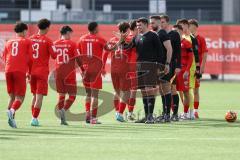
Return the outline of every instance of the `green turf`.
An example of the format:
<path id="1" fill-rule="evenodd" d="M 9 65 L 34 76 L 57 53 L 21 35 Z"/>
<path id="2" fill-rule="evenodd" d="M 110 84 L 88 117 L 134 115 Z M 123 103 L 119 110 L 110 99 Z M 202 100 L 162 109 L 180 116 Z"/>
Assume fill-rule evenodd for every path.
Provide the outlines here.
<path id="1" fill-rule="evenodd" d="M 166 160 L 170 159 L 183 160 L 225 160 L 229 159 L 234 160 L 239 160 L 240 154 L 240 122 L 229 124 L 224 121 L 225 112 L 230 109 L 237 111 L 239 110 L 239 97 L 240 83 L 226 83 L 208 82 L 202 83 L 201 92 L 201 108 L 200 112 L 201 120 L 189 122 L 183 122 L 167 124 L 157 124 L 151 125 L 128 123 L 119 123 L 114 120 L 114 112 L 109 113 L 99 118 L 103 124 L 96 126 L 87 125 L 82 122 L 69 122 L 71 126 L 65 127 L 59 126 L 59 121 L 54 114 L 54 108 L 56 101 L 56 94 L 51 89 L 48 97 L 45 98 L 40 118 L 41 127 L 29 127 L 31 117 L 30 110 L 31 94 L 27 93 L 25 101 L 22 107 L 17 113 L 16 118 L 19 129 L 11 129 L 7 124 L 7 120 L 5 111 L 8 97 L 5 91 L 5 84 L 1 81 L 0 89 L 0 160 L 60 160 L 71 160 L 75 159 L 80 160 L 149 160 L 157 159 Z M 78 97 L 71 111 L 75 113 L 83 112 L 83 97 Z M 105 91 L 112 91 L 111 84 L 104 84 Z M 160 110 L 160 99 L 158 97 L 156 111 Z M 141 100 L 137 101 L 137 110 L 141 109 Z"/>

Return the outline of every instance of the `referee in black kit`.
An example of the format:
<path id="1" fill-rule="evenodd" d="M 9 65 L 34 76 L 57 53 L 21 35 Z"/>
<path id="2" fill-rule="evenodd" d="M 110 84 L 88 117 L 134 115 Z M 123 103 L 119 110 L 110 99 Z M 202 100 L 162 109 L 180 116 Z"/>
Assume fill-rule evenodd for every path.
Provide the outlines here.
<path id="1" fill-rule="evenodd" d="M 170 37 L 171 42 L 173 51 L 172 53 L 172 57 L 170 65 L 170 71 L 171 79 L 170 83 L 171 83 L 172 96 L 173 112 L 171 119 L 173 121 L 179 121 L 178 115 L 179 101 L 179 97 L 176 88 L 176 76 L 181 70 L 181 38 L 178 32 L 177 31 L 172 29 L 172 27 L 170 27 L 170 19 L 168 15 L 160 15 L 160 21 L 162 30 L 163 29 L 167 32 Z"/>
<path id="2" fill-rule="evenodd" d="M 170 114 L 172 102 L 171 87 L 171 82 L 170 84 L 171 76 L 171 70 L 170 66 L 172 55 L 172 47 L 170 37 L 165 30 L 160 27 L 160 16 L 158 15 L 152 15 L 154 16 L 150 16 L 150 22 L 152 30 L 156 32 L 157 33 L 161 43 L 161 46 L 163 46 L 163 55 L 160 62 L 161 65 L 164 65 L 164 71 L 165 75 L 160 77 L 159 78 L 159 92 L 162 98 L 163 111 L 161 116 L 159 116 L 156 120 L 156 122 L 164 122 L 162 123 L 170 122 Z"/>
<path id="3" fill-rule="evenodd" d="M 141 89 L 142 96 L 143 100 L 145 115 L 146 116 L 142 119 L 135 122 L 137 123 L 145 123 L 149 124 L 154 123 L 153 113 L 154 111 L 155 97 L 156 93 L 156 89 L 155 89 L 158 84 L 158 76 L 160 73 L 159 65 L 158 65 L 162 57 L 163 53 L 161 43 L 159 39 L 157 34 L 151 31 L 149 31 L 148 26 L 149 23 L 147 18 L 141 18 L 137 19 L 137 27 L 139 34 L 135 37 L 133 38 L 131 43 L 127 44 L 125 43 L 124 47 L 125 49 L 130 48 L 128 49 L 136 47 L 137 55 L 137 61 L 138 83 L 138 89 Z"/>

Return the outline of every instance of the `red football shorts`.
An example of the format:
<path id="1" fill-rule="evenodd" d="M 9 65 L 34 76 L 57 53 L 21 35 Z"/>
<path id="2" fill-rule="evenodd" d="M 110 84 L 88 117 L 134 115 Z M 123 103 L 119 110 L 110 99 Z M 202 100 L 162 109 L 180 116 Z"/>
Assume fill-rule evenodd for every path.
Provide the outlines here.
<path id="1" fill-rule="evenodd" d="M 187 80 L 183 78 L 184 71 L 181 71 L 176 77 L 176 87 L 177 91 L 189 91 L 189 83 L 190 85 L 189 76 Z"/>
<path id="2" fill-rule="evenodd" d="M 126 73 L 119 73 L 113 72 L 115 73 L 111 73 L 111 75 L 113 86 L 115 90 L 128 91 L 131 89 L 131 80 L 129 77 L 128 78 Z"/>
<path id="3" fill-rule="evenodd" d="M 84 84 L 85 88 L 96 89 L 102 89 L 102 79 L 101 75 L 96 76 L 96 74 L 87 74 L 83 79 L 83 86 Z"/>
<path id="4" fill-rule="evenodd" d="M 200 80 L 195 79 L 195 88 L 199 88 L 200 86 Z"/>
<path id="5" fill-rule="evenodd" d="M 26 73 L 20 72 L 8 72 L 5 74 L 6 78 L 7 90 L 9 94 L 12 94 L 20 96 L 25 96 L 26 90 Z"/>
<path id="6" fill-rule="evenodd" d="M 68 79 L 60 78 L 56 78 L 56 88 L 58 93 L 62 93 L 66 94 L 67 93 L 71 95 L 73 94 L 76 95 L 77 91 L 77 84 L 76 79 Z"/>
<path id="7" fill-rule="evenodd" d="M 47 95 L 48 91 L 48 79 L 47 77 L 43 77 L 35 75 L 31 75 L 30 86 L 31 84 L 31 90 L 32 94 L 36 94 Z"/>

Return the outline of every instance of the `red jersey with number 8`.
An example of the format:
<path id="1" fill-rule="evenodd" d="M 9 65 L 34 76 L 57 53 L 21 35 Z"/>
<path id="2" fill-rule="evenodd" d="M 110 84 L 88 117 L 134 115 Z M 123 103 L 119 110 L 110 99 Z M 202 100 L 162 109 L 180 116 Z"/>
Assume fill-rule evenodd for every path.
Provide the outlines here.
<path id="1" fill-rule="evenodd" d="M 10 40 L 6 43 L 3 53 L 3 59 L 6 64 L 5 67 L 5 72 L 21 72 L 25 73 L 27 72 L 29 68 L 28 64 L 29 64 L 30 57 L 32 54 L 32 50 L 31 41 L 28 39 L 21 37 L 17 37 L 16 39 Z"/>

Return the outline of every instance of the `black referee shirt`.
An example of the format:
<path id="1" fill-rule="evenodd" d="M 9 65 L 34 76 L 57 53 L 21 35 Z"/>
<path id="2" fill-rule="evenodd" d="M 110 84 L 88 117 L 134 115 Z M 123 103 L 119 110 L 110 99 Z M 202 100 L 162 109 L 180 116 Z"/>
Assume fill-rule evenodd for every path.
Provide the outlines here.
<path id="1" fill-rule="evenodd" d="M 176 68 L 181 68 L 181 38 L 178 32 L 173 30 L 171 30 L 168 34 L 170 37 L 172 48 L 173 50 L 171 62 Z"/>
<path id="2" fill-rule="evenodd" d="M 143 34 L 140 34 L 133 38 L 132 43 L 132 47 L 136 47 L 137 55 L 137 62 L 144 62 L 142 61 L 149 62 L 160 62 L 162 61 L 163 53 L 163 48 L 157 34 L 151 31 L 149 31 Z"/>

